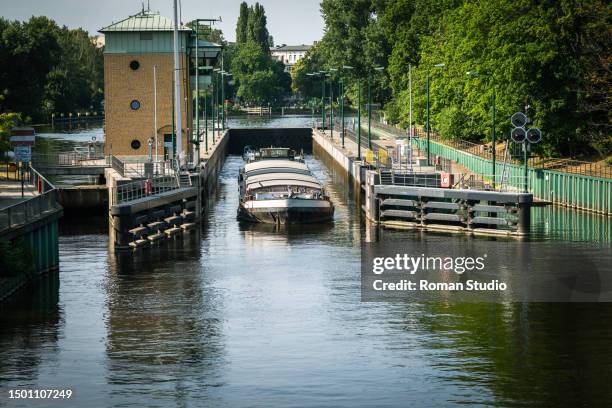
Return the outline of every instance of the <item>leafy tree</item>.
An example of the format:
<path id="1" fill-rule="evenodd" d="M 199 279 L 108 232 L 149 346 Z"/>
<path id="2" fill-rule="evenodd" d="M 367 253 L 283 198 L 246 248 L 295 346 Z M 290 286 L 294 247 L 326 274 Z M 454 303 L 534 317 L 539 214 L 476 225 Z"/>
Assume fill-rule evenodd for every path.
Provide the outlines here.
<path id="1" fill-rule="evenodd" d="M 269 52 L 269 48 L 273 43 L 266 26 L 267 22 L 264 8 L 258 3 L 250 7 L 244 1 L 240 6 L 240 16 L 236 26 L 237 41 L 234 47 L 228 47 L 229 53 L 226 67 L 231 67 L 236 95 L 240 100 L 246 103 L 263 104 L 270 103 L 275 104 L 281 102 L 285 94 L 290 91 L 291 81 L 289 74 L 284 71 L 284 65 L 277 61 L 273 60 Z"/>
<path id="2" fill-rule="evenodd" d="M 293 74 L 293 90 L 307 97 L 319 91 L 305 75 L 306 71 L 351 65 L 354 79 L 360 78 L 362 82 L 371 75 L 371 66 L 384 66 L 388 76 L 373 77 L 375 99 L 384 102 L 388 121 L 405 125 L 408 121 L 408 65 L 413 65 L 413 95 L 414 117 L 420 124 L 425 122 L 426 82 L 430 77 L 431 123 L 444 137 L 483 140 L 490 139 L 493 87 L 496 91 L 497 133 L 499 138 L 507 137 L 511 128 L 508 119 L 513 112 L 526 109 L 528 114 L 544 132 L 544 140 L 537 148 L 544 154 L 576 155 L 596 152 L 608 156 L 612 148 L 610 125 L 612 121 L 612 76 L 610 50 L 612 43 L 612 4 L 599 0 L 543 0 L 492 0 L 488 2 L 455 0 L 322 0 L 321 9 L 326 26 L 321 49 L 308 55 L 306 61 L 299 61 Z M 467 71 L 477 72 L 479 76 L 466 76 Z M 435 67 L 444 62 L 444 68 Z"/>
<path id="3" fill-rule="evenodd" d="M 267 29 L 267 20 L 264 7 L 257 2 L 255 5 L 249 8 L 247 34 L 247 41 L 250 41 L 260 45 L 263 50 L 268 51 L 272 45 L 271 38 Z"/>
<path id="4" fill-rule="evenodd" d="M 247 40 L 247 36 L 249 16 L 249 8 L 247 2 L 242 2 L 240 5 L 240 10 L 236 28 L 236 43 L 239 44 L 245 43 Z"/>
<path id="5" fill-rule="evenodd" d="M 81 29 L 71 30 L 66 27 L 60 27 L 54 22 L 46 17 L 33 17 L 26 22 L 10 21 L 0 18 L 0 96 L 0 111 L 11 112 L 23 112 L 24 118 L 31 117 L 37 121 L 45 120 L 48 114 L 54 111 L 68 111 L 98 109 L 103 98 L 103 61 L 102 50 L 98 49 L 85 31 Z"/>
<path id="6" fill-rule="evenodd" d="M 18 124 L 21 119 L 20 115 L 16 113 L 0 113 L 0 157 L 3 157 L 5 152 L 7 152 L 10 148 L 10 131 L 14 126 Z"/>

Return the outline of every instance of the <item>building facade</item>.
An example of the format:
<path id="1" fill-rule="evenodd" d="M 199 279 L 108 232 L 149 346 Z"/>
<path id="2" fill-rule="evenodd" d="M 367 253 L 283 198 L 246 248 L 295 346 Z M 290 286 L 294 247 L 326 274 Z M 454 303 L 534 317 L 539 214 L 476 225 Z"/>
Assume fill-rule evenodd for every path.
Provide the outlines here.
<path id="1" fill-rule="evenodd" d="M 149 141 L 152 145 L 152 153 L 158 152 L 158 158 L 173 158 L 176 151 L 173 120 L 174 87 L 173 24 L 171 20 L 153 11 L 144 11 L 101 29 L 105 37 L 104 62 L 105 97 L 105 151 L 118 156 L 145 156 L 149 154 Z M 187 153 L 192 152 L 193 115 L 194 63 L 195 35 L 190 28 L 183 26 L 179 28 L 179 54 L 181 79 L 182 119 L 182 150 Z M 199 65 L 213 65 L 221 47 L 204 41 L 199 50 Z"/>
<path id="2" fill-rule="evenodd" d="M 285 63 L 285 72 L 290 72 L 294 64 L 305 56 L 306 52 L 313 46 L 311 45 L 298 45 L 292 46 L 283 44 L 272 49 L 271 52 L 272 57 L 279 61 Z"/>

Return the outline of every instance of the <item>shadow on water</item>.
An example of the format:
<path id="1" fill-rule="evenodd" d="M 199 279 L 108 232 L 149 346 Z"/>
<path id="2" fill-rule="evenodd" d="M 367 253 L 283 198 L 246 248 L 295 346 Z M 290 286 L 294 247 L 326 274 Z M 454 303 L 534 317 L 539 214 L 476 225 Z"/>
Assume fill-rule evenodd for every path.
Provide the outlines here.
<path id="1" fill-rule="evenodd" d="M 56 357 L 59 351 L 58 340 L 61 335 L 63 323 L 61 310 L 59 306 L 59 273 L 50 273 L 38 279 L 36 283 L 23 289 L 6 302 L 0 305 L 0 389 L 5 379 L 9 379 L 27 382 L 36 380 L 40 364 L 51 355 Z M 14 352 L 16 344 L 20 352 Z"/>

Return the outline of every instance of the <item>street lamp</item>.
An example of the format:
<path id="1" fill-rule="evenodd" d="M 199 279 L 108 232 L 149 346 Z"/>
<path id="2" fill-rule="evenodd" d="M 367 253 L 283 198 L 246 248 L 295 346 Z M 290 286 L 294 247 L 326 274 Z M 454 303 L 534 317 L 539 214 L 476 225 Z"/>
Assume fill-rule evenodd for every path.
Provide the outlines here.
<path id="1" fill-rule="evenodd" d="M 232 76 L 232 74 L 228 72 L 224 71 L 221 71 L 221 89 L 222 109 L 222 125 L 221 127 L 223 131 L 225 129 L 226 117 L 226 106 L 225 101 L 224 86 L 225 82 L 224 78 L 227 76 Z"/>
<path id="2" fill-rule="evenodd" d="M 493 189 L 495 189 L 496 181 L 495 182 L 496 170 L 496 95 L 495 82 L 494 78 L 491 74 L 485 73 L 480 73 L 477 71 L 467 71 L 466 75 L 474 77 L 483 76 L 487 77 L 491 80 L 492 96 L 492 127 L 491 132 L 492 154 L 492 169 Z"/>
<path id="3" fill-rule="evenodd" d="M 430 130 L 431 132 L 430 123 L 430 73 L 428 69 L 427 73 L 426 86 L 426 102 L 427 118 L 426 122 L 427 144 L 427 165 L 429 166 L 431 165 L 430 154 Z M 445 67 L 445 63 L 439 63 L 434 65 L 435 68 L 441 68 Z"/>
<path id="4" fill-rule="evenodd" d="M 369 73 L 368 78 L 368 149 L 372 150 L 371 143 L 371 103 L 372 105 L 371 96 L 371 73 Z M 383 71 L 385 67 L 377 67 L 373 69 L 376 71 Z"/>
<path id="5" fill-rule="evenodd" d="M 214 68 L 213 70 L 212 83 L 213 89 L 211 93 L 212 101 L 211 111 L 212 119 L 212 139 L 213 145 L 215 142 L 215 135 L 216 127 L 219 123 L 218 112 L 218 87 L 217 83 L 218 73 L 222 70 L 219 68 Z"/>
<path id="6" fill-rule="evenodd" d="M 207 100 L 208 86 L 204 93 L 204 109 L 205 131 L 205 151 L 208 152 L 208 117 Z M 198 153 L 198 161 L 200 157 L 199 151 L 200 153 L 200 137 L 199 122 L 199 118 L 200 114 L 197 112 L 196 126 L 198 130 L 197 135 L 197 139 L 198 145 L 197 143 Z M 213 70 L 211 66 L 200 67 L 206 71 Z M 199 90 L 198 88 L 197 97 L 197 108 L 199 108 Z M 199 81 L 199 76 L 197 76 L 197 80 Z"/>
<path id="7" fill-rule="evenodd" d="M 345 93 L 344 84 L 344 80 L 341 76 L 340 86 L 341 86 L 341 104 L 342 126 L 342 133 L 341 138 L 342 144 L 342 148 L 346 147 L 345 146 L 344 137 L 345 139 L 345 127 L 344 106 Z M 343 65 L 341 70 L 353 70 L 352 66 Z"/>
<path id="8" fill-rule="evenodd" d="M 321 95 L 322 107 L 322 128 L 324 132 L 325 124 L 325 76 L 326 72 L 324 71 L 317 71 L 319 72 L 315 72 L 307 73 L 308 76 L 320 76 L 322 77 L 322 81 L 321 85 L 322 85 L 321 91 L 322 97 Z"/>
<path id="9" fill-rule="evenodd" d="M 333 120 L 333 82 L 332 73 L 339 71 L 335 68 L 330 68 L 327 77 L 329 77 L 330 85 L 330 132 L 331 132 L 330 136 L 333 141 L 334 118 Z"/>

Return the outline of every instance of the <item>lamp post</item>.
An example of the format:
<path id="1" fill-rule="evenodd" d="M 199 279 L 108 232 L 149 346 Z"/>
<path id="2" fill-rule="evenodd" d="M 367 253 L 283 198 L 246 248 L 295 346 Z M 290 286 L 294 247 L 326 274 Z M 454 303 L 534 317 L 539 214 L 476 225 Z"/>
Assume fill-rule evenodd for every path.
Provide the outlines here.
<path id="1" fill-rule="evenodd" d="M 228 72 L 224 71 L 221 71 L 221 88 L 222 110 L 222 130 L 224 130 L 226 125 L 226 110 L 225 95 L 224 91 L 225 77 L 228 76 L 232 76 L 232 74 Z"/>
<path id="2" fill-rule="evenodd" d="M 205 151 L 208 152 L 208 111 L 207 107 L 208 103 L 207 102 L 208 86 L 204 93 L 204 109 L 205 129 Z"/>
<path id="3" fill-rule="evenodd" d="M 371 74 L 369 74 L 368 77 L 368 149 L 372 150 L 371 149 L 371 103 L 372 105 L 371 96 Z M 376 71 L 380 71 L 384 70 L 384 67 L 377 67 L 373 69 Z"/>
<path id="4" fill-rule="evenodd" d="M 360 79 L 357 80 L 358 90 L 358 116 L 357 133 L 358 149 L 357 160 L 361 160 L 361 83 Z"/>
<path id="5" fill-rule="evenodd" d="M 326 72 L 324 71 L 317 71 L 319 72 L 315 72 L 307 73 L 308 76 L 320 76 L 322 77 L 321 86 L 321 94 L 322 110 L 321 117 L 322 121 L 321 126 L 324 132 L 325 124 L 325 76 Z"/>
<path id="6" fill-rule="evenodd" d="M 466 75 L 475 77 L 482 76 L 488 77 L 491 81 L 492 95 L 492 125 L 491 132 L 492 154 L 492 169 L 493 189 L 495 189 L 496 182 L 495 177 L 496 179 L 496 96 L 495 81 L 493 75 L 490 74 L 480 73 L 477 71 L 467 71 Z"/>
<path id="7" fill-rule="evenodd" d="M 333 82 L 332 73 L 337 71 L 338 70 L 334 68 L 330 68 L 329 70 L 330 74 L 328 75 L 330 83 L 330 125 L 331 139 L 333 139 L 334 120 L 333 117 Z"/>
<path id="8" fill-rule="evenodd" d="M 431 72 L 427 71 L 426 86 L 426 106 L 427 116 L 426 123 L 427 145 L 427 165 L 429 166 L 431 165 L 430 152 L 430 134 L 431 130 L 430 123 L 430 73 Z M 441 68 L 445 67 L 445 63 L 434 64 L 434 67 Z"/>
<path id="9" fill-rule="evenodd" d="M 342 133 L 341 138 L 342 144 L 342 148 L 346 147 L 345 146 L 344 137 L 345 139 L 345 127 L 344 106 L 345 93 L 344 84 L 344 80 L 341 76 L 341 83 L 340 81 L 341 89 L 341 104 L 342 126 Z M 342 68 L 344 70 L 351 70 L 354 68 L 351 66 L 344 65 Z"/>
<path id="10" fill-rule="evenodd" d="M 218 124 L 218 117 L 216 121 L 216 108 L 217 82 L 216 84 L 217 73 L 221 70 L 218 68 L 214 68 L 212 78 L 211 103 L 211 107 L 212 129 L 212 143 L 215 144 L 215 131 Z"/>

